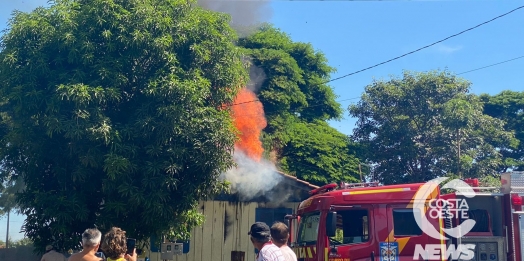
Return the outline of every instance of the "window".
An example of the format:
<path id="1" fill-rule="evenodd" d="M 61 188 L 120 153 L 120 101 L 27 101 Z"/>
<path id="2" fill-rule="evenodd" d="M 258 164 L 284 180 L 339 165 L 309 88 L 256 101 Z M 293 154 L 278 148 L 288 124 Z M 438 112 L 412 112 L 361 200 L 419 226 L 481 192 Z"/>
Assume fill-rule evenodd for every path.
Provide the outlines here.
<path id="1" fill-rule="evenodd" d="M 320 216 L 320 214 L 316 213 L 307 215 L 301 217 L 299 225 L 299 233 L 297 243 L 315 244 L 317 241 Z"/>
<path id="2" fill-rule="evenodd" d="M 467 210 L 467 215 L 463 216 L 462 213 L 457 214 L 459 215 L 460 223 L 461 223 L 468 219 L 471 219 L 475 221 L 475 225 L 473 227 L 470 231 L 471 232 L 490 232 L 490 223 L 489 214 L 487 210 L 477 209 L 473 209 L 475 210 Z"/>
<path id="3" fill-rule="evenodd" d="M 420 210 L 416 209 L 394 209 L 393 214 L 394 236 L 418 236 L 422 235 L 421 228 L 417 225 L 414 214 L 421 215 Z"/>
<path id="4" fill-rule="evenodd" d="M 369 215 L 368 210 L 364 209 L 356 209 L 354 210 L 349 210 L 337 211 L 337 229 L 335 237 L 330 238 L 331 244 L 337 245 L 342 244 L 352 244 L 361 243 L 369 241 Z"/>

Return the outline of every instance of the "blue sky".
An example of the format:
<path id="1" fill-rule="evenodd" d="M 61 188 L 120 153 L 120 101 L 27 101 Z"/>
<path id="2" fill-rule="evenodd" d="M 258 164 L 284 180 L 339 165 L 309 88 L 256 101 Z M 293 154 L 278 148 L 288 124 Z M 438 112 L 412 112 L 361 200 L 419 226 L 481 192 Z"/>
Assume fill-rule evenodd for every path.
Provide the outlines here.
<path id="1" fill-rule="evenodd" d="M 515 0 L 435 1 L 311 1 L 275 1 L 268 3 L 271 13 L 266 16 L 267 20 L 290 35 L 294 41 L 308 42 L 327 56 L 330 65 L 337 68 L 334 78 L 374 65 L 440 40 L 493 18 L 523 5 L 522 1 Z M 422 71 L 445 69 L 459 73 L 497 63 L 524 55 L 524 8 L 501 18 L 439 44 L 394 61 L 331 83 L 340 100 L 343 108 L 357 102 L 365 87 L 375 79 L 388 79 L 392 76 L 401 76 L 403 70 Z M 461 75 L 460 76 L 472 82 L 472 93 L 483 93 L 496 94 L 504 90 L 524 91 L 524 58 L 510 62 Z M 28 12 L 38 5 L 46 5 L 46 0 L 0 0 L 2 7 L 0 11 L 0 28 L 4 27 L 11 12 L 15 8 Z M 354 127 L 355 122 L 346 111 L 344 121 L 332 122 L 332 126 L 349 135 Z M 14 216 L 11 220 L 11 229 L 10 234 L 13 239 L 18 239 L 24 236 L 18 232 L 23 221 L 23 216 Z M 5 239 L 6 218 L 1 218 L 0 223 L 0 239 Z"/>

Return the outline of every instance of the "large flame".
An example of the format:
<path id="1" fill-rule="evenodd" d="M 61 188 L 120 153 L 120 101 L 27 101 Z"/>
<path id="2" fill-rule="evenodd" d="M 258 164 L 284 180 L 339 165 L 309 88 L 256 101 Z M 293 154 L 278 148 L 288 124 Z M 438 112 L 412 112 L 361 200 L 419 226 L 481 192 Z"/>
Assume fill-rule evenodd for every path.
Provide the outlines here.
<path id="1" fill-rule="evenodd" d="M 264 151 L 260 137 L 261 132 L 267 125 L 262 104 L 257 100 L 256 94 L 246 88 L 242 88 L 235 99 L 233 109 L 233 116 L 235 125 L 240 133 L 239 139 L 235 145 L 235 150 L 240 150 L 253 160 L 260 161 L 261 158 Z"/>

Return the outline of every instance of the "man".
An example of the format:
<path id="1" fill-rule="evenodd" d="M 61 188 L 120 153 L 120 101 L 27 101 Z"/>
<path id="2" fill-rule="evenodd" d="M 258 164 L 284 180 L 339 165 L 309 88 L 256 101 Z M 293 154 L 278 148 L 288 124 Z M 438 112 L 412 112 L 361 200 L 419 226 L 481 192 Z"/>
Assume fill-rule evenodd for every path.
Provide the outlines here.
<path id="1" fill-rule="evenodd" d="M 255 222 L 251 227 L 249 233 L 251 241 L 254 246 L 259 252 L 256 257 L 256 261 L 286 261 L 279 247 L 278 247 L 271 242 L 271 235 L 269 226 L 265 223 L 261 222 Z"/>
<path id="2" fill-rule="evenodd" d="M 281 222 L 277 222 L 272 225 L 271 230 L 271 235 L 272 241 L 275 245 L 279 247 L 286 261 L 297 261 L 297 258 L 295 253 L 294 252 L 287 244 L 289 237 L 289 230 L 286 224 L 285 224 Z"/>
<path id="3" fill-rule="evenodd" d="M 46 253 L 42 256 L 41 261 L 66 261 L 66 257 L 62 254 L 58 252 L 57 253 L 52 245 L 48 245 L 47 247 L 46 245 Z"/>
<path id="4" fill-rule="evenodd" d="M 92 229 L 87 229 L 83 232 L 82 237 L 82 246 L 83 250 L 82 251 L 71 256 L 68 260 L 71 261 L 99 261 L 103 259 L 95 255 L 99 248 L 102 234 L 98 229 L 94 228 Z"/>

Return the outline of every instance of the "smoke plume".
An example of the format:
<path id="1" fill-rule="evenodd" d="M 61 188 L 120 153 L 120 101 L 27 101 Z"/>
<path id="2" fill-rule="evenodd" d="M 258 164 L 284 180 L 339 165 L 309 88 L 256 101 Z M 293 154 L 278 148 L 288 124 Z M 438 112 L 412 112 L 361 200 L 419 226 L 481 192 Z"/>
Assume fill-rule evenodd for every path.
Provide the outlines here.
<path id="1" fill-rule="evenodd" d="M 250 80 L 247 86 L 248 89 L 255 93 L 257 93 L 260 88 L 264 82 L 265 78 L 266 80 L 266 75 L 263 69 L 258 67 L 251 63 L 249 75 L 250 76 Z"/>
<path id="2" fill-rule="evenodd" d="M 270 193 L 279 183 L 283 181 L 283 176 L 279 174 L 275 166 L 270 162 L 263 159 L 258 161 L 249 157 L 240 150 L 236 150 L 234 154 L 234 159 L 237 164 L 238 165 L 222 175 L 222 178 L 230 182 L 232 192 L 238 194 L 240 201 L 247 201 L 264 195 L 269 201 L 277 201 L 287 199 L 282 195 L 278 195 L 274 193 Z"/>
<path id="3" fill-rule="evenodd" d="M 249 34 L 256 26 L 264 22 L 268 22 L 272 16 L 272 9 L 269 1 L 247 0 L 198 0 L 197 3 L 201 6 L 207 9 L 228 14 L 231 15 L 231 26 L 237 30 L 241 35 Z"/>

